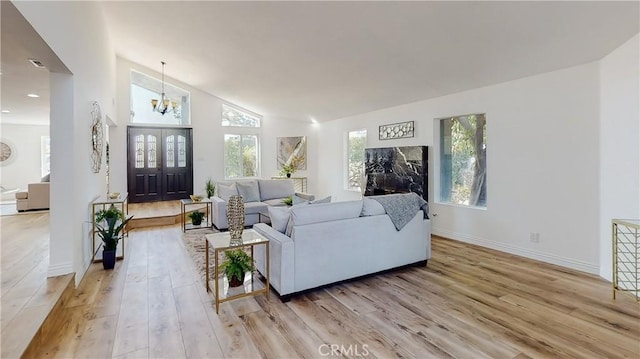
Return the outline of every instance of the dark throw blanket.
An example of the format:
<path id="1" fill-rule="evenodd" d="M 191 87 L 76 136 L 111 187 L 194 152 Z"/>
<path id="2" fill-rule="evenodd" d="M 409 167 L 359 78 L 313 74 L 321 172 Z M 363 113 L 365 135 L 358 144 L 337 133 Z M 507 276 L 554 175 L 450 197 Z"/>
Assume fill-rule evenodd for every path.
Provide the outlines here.
<path id="1" fill-rule="evenodd" d="M 424 218 L 428 220 L 428 203 L 422 198 L 415 193 L 404 193 L 400 194 L 394 194 L 379 196 L 369 196 L 368 198 L 378 201 L 389 216 L 397 230 L 400 231 L 407 223 L 411 221 L 419 210 L 424 211 Z"/>

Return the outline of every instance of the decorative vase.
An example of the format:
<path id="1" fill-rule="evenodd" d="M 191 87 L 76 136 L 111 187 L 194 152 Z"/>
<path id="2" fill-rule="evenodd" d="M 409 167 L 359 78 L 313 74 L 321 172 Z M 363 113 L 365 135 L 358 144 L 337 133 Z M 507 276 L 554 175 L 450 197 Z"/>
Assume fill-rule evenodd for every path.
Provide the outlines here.
<path id="1" fill-rule="evenodd" d="M 286 176 L 288 178 L 292 177 L 291 176 L 291 173 L 287 173 Z"/>
<path id="2" fill-rule="evenodd" d="M 245 213 L 243 199 L 242 195 L 234 195 L 230 196 L 227 204 L 227 215 L 228 227 L 230 234 L 231 239 L 233 244 L 234 240 L 241 240 L 245 222 Z"/>
<path id="3" fill-rule="evenodd" d="M 202 222 L 202 220 L 192 220 L 192 224 L 195 226 L 200 226 Z"/>
<path id="4" fill-rule="evenodd" d="M 103 267 L 105 270 L 114 269 L 115 265 L 116 257 L 116 250 L 109 251 L 103 250 Z"/>

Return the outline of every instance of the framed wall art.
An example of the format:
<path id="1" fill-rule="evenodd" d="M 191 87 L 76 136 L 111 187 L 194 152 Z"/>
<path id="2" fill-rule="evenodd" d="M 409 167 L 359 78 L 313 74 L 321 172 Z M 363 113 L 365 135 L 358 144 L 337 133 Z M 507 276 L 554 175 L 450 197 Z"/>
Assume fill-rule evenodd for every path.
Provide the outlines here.
<path id="1" fill-rule="evenodd" d="M 306 136 L 300 136 L 296 137 L 277 137 L 277 167 L 280 171 L 283 165 L 294 162 L 297 170 L 307 170 L 307 155 Z"/>
<path id="2" fill-rule="evenodd" d="M 379 126 L 379 140 L 395 139 L 404 138 L 409 138 L 414 137 L 414 121 L 409 121 L 405 122 L 383 125 Z"/>

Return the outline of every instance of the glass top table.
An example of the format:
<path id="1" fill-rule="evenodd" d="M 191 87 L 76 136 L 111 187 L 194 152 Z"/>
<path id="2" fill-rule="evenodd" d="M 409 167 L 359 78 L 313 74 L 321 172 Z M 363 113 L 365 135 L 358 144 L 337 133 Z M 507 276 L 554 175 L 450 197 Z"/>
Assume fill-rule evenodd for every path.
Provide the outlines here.
<path id="1" fill-rule="evenodd" d="M 241 240 L 232 240 L 229 232 L 209 234 L 205 236 L 206 247 L 205 252 L 205 279 L 207 292 L 210 291 L 209 247 L 212 246 L 214 250 L 214 292 L 216 307 L 216 313 L 218 313 L 220 303 L 235 299 L 264 293 L 268 299 L 269 297 L 270 286 L 269 281 L 269 240 L 253 230 L 249 229 L 243 231 Z M 253 248 L 257 245 L 265 245 L 266 269 L 264 279 L 264 283 L 257 277 L 257 273 L 253 272 L 246 273 L 242 287 L 235 288 L 229 287 L 229 282 L 226 276 L 220 276 L 220 266 L 219 259 L 221 253 L 228 250 L 245 249 L 250 250 L 250 257 L 254 260 L 254 252 Z"/>

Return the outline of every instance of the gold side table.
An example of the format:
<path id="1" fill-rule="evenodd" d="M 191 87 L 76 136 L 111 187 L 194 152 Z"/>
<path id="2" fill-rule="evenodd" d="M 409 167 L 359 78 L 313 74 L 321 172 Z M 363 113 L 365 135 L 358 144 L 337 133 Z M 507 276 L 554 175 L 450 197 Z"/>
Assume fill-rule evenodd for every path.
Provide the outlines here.
<path id="1" fill-rule="evenodd" d="M 219 305 L 224 302 L 239 298 L 261 294 L 265 293 L 268 300 L 270 289 L 269 278 L 269 240 L 251 229 L 243 230 L 242 243 L 236 245 L 232 245 L 229 232 L 217 233 L 206 235 L 205 264 L 205 271 L 206 291 L 210 292 L 209 269 L 209 245 L 213 246 L 214 252 L 214 292 L 216 308 L 216 314 L 219 314 Z M 252 260 L 254 257 L 254 246 L 265 245 L 266 267 L 265 279 L 264 283 L 259 279 L 256 271 L 249 273 L 245 273 L 244 283 L 242 287 L 230 288 L 226 276 L 220 277 L 219 268 L 219 260 L 220 256 L 224 251 L 249 248 Z"/>
<path id="2" fill-rule="evenodd" d="M 101 196 L 92 202 L 92 212 L 91 219 L 92 227 L 91 231 L 92 235 L 92 262 L 102 262 L 101 253 L 99 253 L 101 239 L 96 234 L 95 214 L 101 210 L 105 210 L 112 205 L 119 209 L 126 217 L 128 214 L 128 192 L 122 192 L 117 198 L 110 198 L 106 195 Z M 124 235 L 116 250 L 116 259 L 123 259 L 125 250 L 125 239 L 128 235 L 128 232 L 125 227 Z"/>
<path id="3" fill-rule="evenodd" d="M 183 232 L 193 229 L 198 229 L 210 227 L 213 225 L 211 216 L 213 212 L 212 209 L 212 201 L 209 199 L 203 199 L 197 202 L 190 199 L 181 199 L 181 220 L 182 228 Z M 187 224 L 186 220 L 187 212 L 187 206 L 197 206 L 196 211 L 203 208 L 205 209 L 204 226 L 202 225 L 197 226 L 192 224 Z"/>

